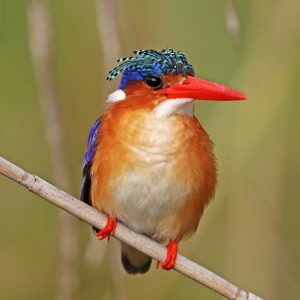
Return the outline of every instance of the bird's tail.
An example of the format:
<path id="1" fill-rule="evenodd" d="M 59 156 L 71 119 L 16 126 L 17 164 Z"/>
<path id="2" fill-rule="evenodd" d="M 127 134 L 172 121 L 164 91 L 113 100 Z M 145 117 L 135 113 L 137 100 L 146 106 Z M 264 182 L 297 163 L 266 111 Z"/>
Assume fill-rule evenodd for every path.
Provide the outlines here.
<path id="1" fill-rule="evenodd" d="M 123 266 L 127 273 L 131 274 L 146 273 L 149 269 L 150 268 L 152 259 L 148 256 L 128 245 L 123 243 L 121 243 L 121 259 Z"/>

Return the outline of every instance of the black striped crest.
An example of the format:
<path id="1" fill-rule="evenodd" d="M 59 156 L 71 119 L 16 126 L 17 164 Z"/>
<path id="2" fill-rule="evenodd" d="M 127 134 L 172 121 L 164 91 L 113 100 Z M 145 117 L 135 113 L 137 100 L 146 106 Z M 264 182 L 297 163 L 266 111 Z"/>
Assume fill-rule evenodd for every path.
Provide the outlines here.
<path id="1" fill-rule="evenodd" d="M 133 51 L 134 56 L 121 58 L 117 60 L 120 64 L 111 70 L 108 75 L 107 80 L 113 80 L 116 76 L 125 71 L 135 73 L 136 80 L 141 80 L 145 76 L 149 74 L 156 75 L 160 76 L 172 73 L 178 74 L 189 75 L 194 76 L 194 70 L 192 66 L 184 53 L 167 48 L 161 51 L 153 50 L 154 49 L 146 50 L 139 50 Z"/>

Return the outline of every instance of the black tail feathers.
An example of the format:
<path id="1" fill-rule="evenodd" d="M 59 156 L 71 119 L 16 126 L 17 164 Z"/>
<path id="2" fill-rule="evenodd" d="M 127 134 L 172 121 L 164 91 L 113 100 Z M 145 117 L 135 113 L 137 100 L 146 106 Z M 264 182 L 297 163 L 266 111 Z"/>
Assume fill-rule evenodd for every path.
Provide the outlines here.
<path id="1" fill-rule="evenodd" d="M 151 258 L 128 245 L 122 243 L 122 248 L 121 259 L 123 266 L 127 273 L 132 274 L 142 274 L 147 272 L 150 268 L 152 260 Z"/>

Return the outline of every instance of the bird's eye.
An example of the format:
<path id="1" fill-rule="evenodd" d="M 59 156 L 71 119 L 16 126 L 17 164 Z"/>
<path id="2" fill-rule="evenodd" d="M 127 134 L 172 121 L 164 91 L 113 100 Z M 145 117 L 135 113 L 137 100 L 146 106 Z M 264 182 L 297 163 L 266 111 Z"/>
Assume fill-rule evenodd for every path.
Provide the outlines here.
<path id="1" fill-rule="evenodd" d="M 153 88 L 158 89 L 162 87 L 163 86 L 163 82 L 161 78 L 159 76 L 147 75 L 144 80 L 147 85 Z"/>

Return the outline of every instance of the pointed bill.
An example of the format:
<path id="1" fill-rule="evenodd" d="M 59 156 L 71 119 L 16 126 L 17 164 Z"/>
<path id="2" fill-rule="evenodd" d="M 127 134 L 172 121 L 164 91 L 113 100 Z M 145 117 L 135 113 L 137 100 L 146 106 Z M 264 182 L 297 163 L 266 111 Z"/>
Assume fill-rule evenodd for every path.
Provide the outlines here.
<path id="1" fill-rule="evenodd" d="M 187 76 L 187 79 L 181 84 L 177 84 L 167 88 L 157 91 L 160 94 L 166 95 L 169 99 L 184 98 L 189 98 L 197 100 L 213 100 L 217 101 L 236 100 L 242 100 L 247 99 L 246 95 L 240 92 L 221 84 L 205 80 L 190 76 Z"/>

